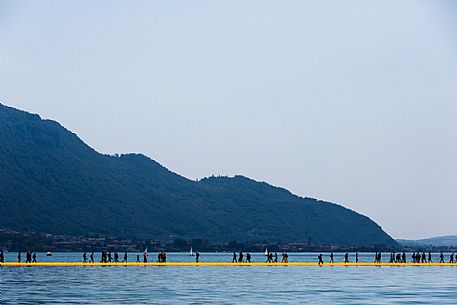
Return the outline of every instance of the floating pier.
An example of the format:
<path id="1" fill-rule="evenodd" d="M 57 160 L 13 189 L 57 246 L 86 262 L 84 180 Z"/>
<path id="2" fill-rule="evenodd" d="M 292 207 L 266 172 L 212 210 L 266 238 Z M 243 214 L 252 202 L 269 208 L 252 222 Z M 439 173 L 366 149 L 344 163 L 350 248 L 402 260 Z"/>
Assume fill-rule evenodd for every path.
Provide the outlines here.
<path id="1" fill-rule="evenodd" d="M 370 262 L 348 263 L 339 262 L 333 263 L 325 263 L 319 266 L 317 262 L 300 262 L 278 263 L 253 262 L 249 263 L 216 262 L 171 262 L 161 263 L 155 262 L 141 263 L 134 262 L 120 263 L 103 263 L 97 262 L 93 263 L 73 262 L 45 262 L 31 263 L 6 262 L 0 263 L 0 267 L 108 267 L 120 267 L 124 266 L 133 267 L 164 266 L 177 267 L 181 266 L 190 267 L 244 267 L 248 266 L 253 267 L 288 267 L 286 266 L 309 267 L 362 267 L 421 267 L 425 266 L 442 267 L 457 267 L 457 263 L 375 263 Z"/>

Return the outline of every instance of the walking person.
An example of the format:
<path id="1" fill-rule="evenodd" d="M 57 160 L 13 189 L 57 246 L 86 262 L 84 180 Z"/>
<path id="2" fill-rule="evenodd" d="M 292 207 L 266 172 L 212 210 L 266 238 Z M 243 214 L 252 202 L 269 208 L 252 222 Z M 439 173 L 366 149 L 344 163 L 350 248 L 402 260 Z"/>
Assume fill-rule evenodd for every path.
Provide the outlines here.
<path id="1" fill-rule="evenodd" d="M 251 254 L 248 252 L 246 255 L 246 261 L 247 263 L 251 263 Z"/>
<path id="2" fill-rule="evenodd" d="M 32 260 L 33 263 L 37 263 L 36 257 L 36 253 L 33 253 Z"/>
<path id="3" fill-rule="evenodd" d="M 442 251 L 440 253 L 440 263 L 444 263 L 444 255 Z"/>
<path id="4" fill-rule="evenodd" d="M 322 254 L 319 254 L 318 259 L 318 264 L 319 266 L 323 265 L 323 263 Z"/>
<path id="5" fill-rule="evenodd" d="M 330 254 L 330 263 L 334 263 L 334 255 L 332 251 Z"/>
<path id="6" fill-rule="evenodd" d="M 127 261 L 128 255 L 127 250 L 124 255 L 124 257 L 123 262 L 126 263 L 127 263 Z"/>
<path id="7" fill-rule="evenodd" d="M 0 263 L 3 263 L 4 261 L 4 254 L 3 250 L 0 250 Z"/>
<path id="8" fill-rule="evenodd" d="M 382 257 L 382 256 L 381 252 L 376 252 L 375 257 L 375 263 L 381 263 Z"/>
<path id="9" fill-rule="evenodd" d="M 199 252 L 196 252 L 196 263 L 200 262 L 199 261 L 200 256 Z"/>
<path id="10" fill-rule="evenodd" d="M 91 252 L 90 259 L 90 263 L 94 263 L 94 252 Z"/>
<path id="11" fill-rule="evenodd" d="M 239 257 L 238 262 L 241 263 L 243 262 L 243 254 L 241 250 L 239 253 Z"/>
<path id="12" fill-rule="evenodd" d="M 429 250 L 428 257 L 428 263 L 432 263 L 432 256 L 430 251 Z"/>
<path id="13" fill-rule="evenodd" d="M 21 264 L 21 252 L 18 252 L 17 259 L 19 264 L 20 262 Z"/>
<path id="14" fill-rule="evenodd" d="M 86 263 L 87 261 L 87 255 L 85 251 L 83 254 L 83 263 Z"/>
<path id="15" fill-rule="evenodd" d="M 233 255 L 232 263 L 237 263 L 238 261 L 237 260 L 237 256 L 235 251 L 234 250 Z"/>
<path id="16" fill-rule="evenodd" d="M 359 255 L 357 251 L 355 257 L 356 263 L 360 262 L 359 261 Z"/>
<path id="17" fill-rule="evenodd" d="M 344 259 L 344 263 L 349 263 L 348 257 L 348 253 L 345 253 Z"/>

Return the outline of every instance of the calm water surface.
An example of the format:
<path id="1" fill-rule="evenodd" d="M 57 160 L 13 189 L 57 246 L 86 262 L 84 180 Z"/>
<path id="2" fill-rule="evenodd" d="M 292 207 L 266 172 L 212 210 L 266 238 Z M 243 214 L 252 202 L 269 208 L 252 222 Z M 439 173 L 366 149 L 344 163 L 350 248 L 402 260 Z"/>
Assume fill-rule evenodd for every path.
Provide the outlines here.
<path id="1" fill-rule="evenodd" d="M 457 304 L 457 264 L 456 267 L 250 267 L 110 267 L 1 267 L 0 274 L 1 304 L 206 304 L 210 303 L 227 304 L 315 304 L 323 303 L 342 304 Z M 38 253 L 38 261 L 81 261 L 81 253 L 57 253 L 52 257 L 45 257 L 43 253 Z M 201 261 L 231 261 L 231 253 L 202 253 Z M 290 261 L 315 261 L 317 254 L 313 253 L 290 254 Z M 191 261 L 193 257 L 180 253 L 168 253 L 168 261 Z M 372 261 L 373 254 L 361 254 L 361 261 Z M 253 261 L 264 261 L 263 255 L 259 253 L 253 255 Z M 16 260 L 16 253 L 7 253 L 7 261 Z M 343 254 L 335 254 L 336 261 L 342 261 Z M 136 260 L 136 254 L 129 254 L 129 260 Z M 157 255 L 150 253 L 150 260 Z M 388 258 L 388 254 L 384 254 L 384 259 Z M 100 256 L 96 254 L 98 261 Z"/>

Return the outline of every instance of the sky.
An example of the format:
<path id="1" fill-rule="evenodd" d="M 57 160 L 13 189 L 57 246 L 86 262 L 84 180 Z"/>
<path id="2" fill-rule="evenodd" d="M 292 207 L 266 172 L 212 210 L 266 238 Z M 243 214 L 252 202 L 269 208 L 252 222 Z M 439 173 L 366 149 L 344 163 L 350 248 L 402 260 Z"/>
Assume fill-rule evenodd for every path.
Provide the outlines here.
<path id="1" fill-rule="evenodd" d="M 0 1 L 0 102 L 58 121 L 98 151 L 107 154 L 141 152 L 189 179 L 199 179 L 212 175 L 243 175 L 288 189 L 297 195 L 335 202 L 368 216 L 395 238 L 415 239 L 441 235 L 457 235 L 457 21 L 457 3 L 453 1 L 168 1 Z"/>

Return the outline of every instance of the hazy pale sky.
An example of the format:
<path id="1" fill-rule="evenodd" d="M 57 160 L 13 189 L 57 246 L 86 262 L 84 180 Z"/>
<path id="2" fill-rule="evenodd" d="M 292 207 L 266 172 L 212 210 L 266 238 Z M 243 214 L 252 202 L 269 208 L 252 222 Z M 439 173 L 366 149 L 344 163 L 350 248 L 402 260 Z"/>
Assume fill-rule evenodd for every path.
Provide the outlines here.
<path id="1" fill-rule="evenodd" d="M 418 238 L 457 233 L 457 1 L 99 1 L 0 1 L 0 102 L 58 121 L 102 153 L 142 152 L 179 174 L 192 179 L 213 175 L 243 175 L 289 189 L 296 194 L 335 202 L 369 216 L 395 238 Z"/>

